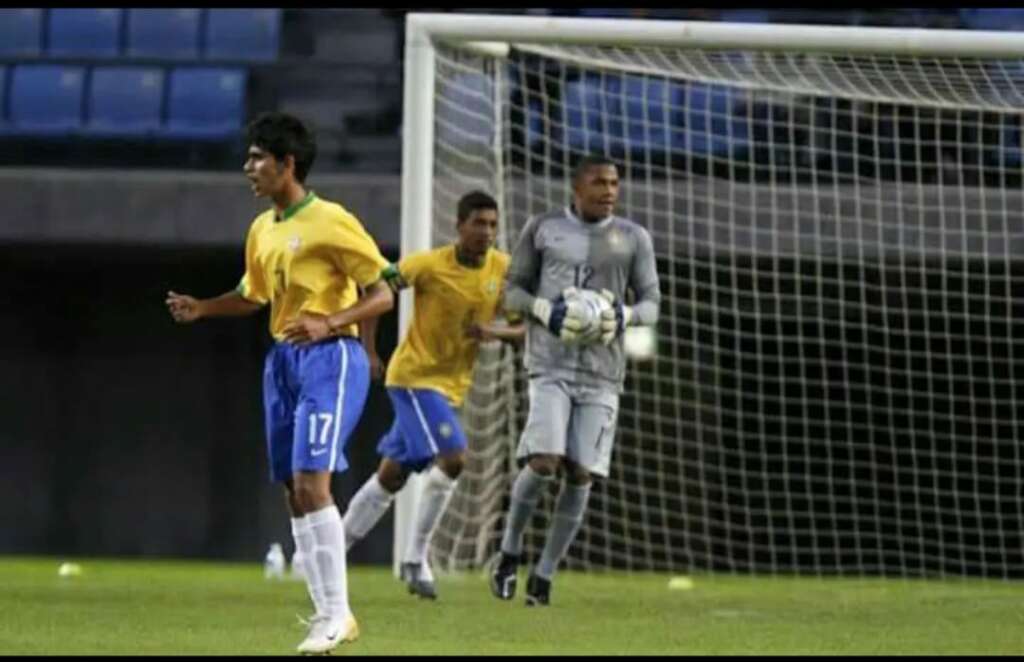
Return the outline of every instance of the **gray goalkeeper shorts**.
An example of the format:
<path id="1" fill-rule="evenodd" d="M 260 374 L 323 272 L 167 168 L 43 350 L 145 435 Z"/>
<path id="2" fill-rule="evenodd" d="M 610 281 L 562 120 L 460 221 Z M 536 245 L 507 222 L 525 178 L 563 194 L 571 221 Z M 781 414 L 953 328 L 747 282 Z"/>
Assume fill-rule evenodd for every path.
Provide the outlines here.
<path id="1" fill-rule="evenodd" d="M 539 376 L 529 380 L 529 408 L 527 420 L 519 442 L 517 458 L 522 459 L 535 454 L 547 454 L 567 457 L 593 474 L 607 478 L 615 435 L 619 402 L 619 394 L 607 389 L 570 384 L 558 378 Z"/>

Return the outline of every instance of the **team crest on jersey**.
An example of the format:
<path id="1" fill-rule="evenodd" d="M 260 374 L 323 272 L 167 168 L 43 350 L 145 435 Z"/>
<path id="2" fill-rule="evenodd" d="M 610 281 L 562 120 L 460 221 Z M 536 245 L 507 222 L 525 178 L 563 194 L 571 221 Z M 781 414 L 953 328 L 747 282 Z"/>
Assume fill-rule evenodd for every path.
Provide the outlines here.
<path id="1" fill-rule="evenodd" d="M 439 426 L 438 430 L 440 435 L 444 438 L 449 438 L 452 434 L 453 430 L 451 425 L 446 422 L 442 422 Z"/>
<path id="2" fill-rule="evenodd" d="M 492 279 L 487 282 L 486 287 L 486 293 L 494 295 L 497 291 L 498 285 L 496 279 Z"/>
<path id="3" fill-rule="evenodd" d="M 301 240 L 299 236 L 293 236 L 288 240 L 287 244 L 290 250 L 294 252 L 298 250 L 301 244 Z"/>

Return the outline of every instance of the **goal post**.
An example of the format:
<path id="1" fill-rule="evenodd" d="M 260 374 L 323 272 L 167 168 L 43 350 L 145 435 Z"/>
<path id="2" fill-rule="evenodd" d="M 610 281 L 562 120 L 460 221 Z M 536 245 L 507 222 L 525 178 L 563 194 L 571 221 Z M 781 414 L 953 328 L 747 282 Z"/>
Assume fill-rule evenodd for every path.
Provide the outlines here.
<path id="1" fill-rule="evenodd" d="M 890 28 L 410 13 L 405 20 L 401 255 L 452 241 L 456 198 L 472 188 L 488 188 L 501 205 L 501 248 L 509 250 L 527 216 L 568 201 L 566 174 L 575 154 L 601 151 L 621 162 L 623 214 L 646 226 L 654 238 L 666 301 L 658 328 L 660 354 L 651 362 L 630 362 L 611 476 L 595 492 L 588 519 L 570 553 L 570 567 L 669 570 L 789 571 L 1008 576 L 1024 574 L 1021 506 L 1021 451 L 1011 439 L 1024 433 L 1015 406 L 1021 369 L 1021 274 L 1020 108 L 1024 103 L 1024 41 L 1015 33 Z M 463 417 L 470 440 L 470 461 L 429 555 L 440 570 L 479 568 L 495 554 L 525 406 L 521 357 L 505 346 L 484 347 Z M 394 568 L 397 573 L 421 487 L 415 475 L 396 498 Z M 412 315 L 412 293 L 403 292 L 399 306 L 400 339 Z M 527 551 L 534 550 L 548 496 L 528 533 Z M 988 363 L 971 363 L 978 347 Z"/>

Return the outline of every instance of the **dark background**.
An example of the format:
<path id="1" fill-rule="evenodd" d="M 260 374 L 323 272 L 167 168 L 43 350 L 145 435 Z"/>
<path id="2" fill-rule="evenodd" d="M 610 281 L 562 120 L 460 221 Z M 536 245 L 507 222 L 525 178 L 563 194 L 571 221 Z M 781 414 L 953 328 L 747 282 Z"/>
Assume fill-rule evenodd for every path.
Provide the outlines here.
<path id="1" fill-rule="evenodd" d="M 0 447 L 3 459 L 0 463 L 2 552 L 85 556 L 108 555 L 260 559 L 272 541 L 281 541 L 289 554 L 293 546 L 281 488 L 270 483 L 262 421 L 261 378 L 264 353 L 271 343 L 265 310 L 249 318 L 206 320 L 183 327 L 172 322 L 164 303 L 166 290 L 211 297 L 235 287 L 244 267 L 241 248 L 179 248 L 24 244 L 0 246 L 0 275 L 3 322 L 0 326 Z M 390 424 L 391 408 L 382 386 L 373 383 L 365 412 L 348 447 L 350 470 L 334 479 L 333 490 L 341 508 L 376 467 L 375 442 Z M 351 562 L 384 562 L 391 557 L 392 519 L 390 513 L 350 555 Z M 391 313 L 380 323 L 378 341 L 382 356 L 388 357 L 395 345 L 397 316 Z"/>
<path id="2" fill-rule="evenodd" d="M 1024 367 L 1024 263 L 1014 261 L 873 261 L 677 258 L 674 296 L 662 308 L 661 336 L 678 338 L 669 360 L 631 369 L 615 461 L 616 480 L 597 485 L 580 542 L 592 550 L 587 562 L 618 566 L 622 557 L 649 558 L 650 565 L 738 570 L 1024 576 L 1024 538 L 1020 516 L 1022 414 L 1015 386 Z M 261 369 L 269 343 L 266 314 L 176 326 L 162 303 L 168 289 L 207 297 L 233 288 L 243 267 L 240 248 L 20 244 L 0 246 L 3 322 L 0 326 L 0 449 L 0 525 L 3 553 L 260 559 L 271 541 L 293 547 L 280 488 L 269 483 L 262 422 Z M 342 509 L 376 466 L 375 442 L 390 423 L 391 409 L 381 384 L 373 384 L 364 415 L 347 449 L 351 470 L 335 478 L 334 494 Z M 352 563 L 387 563 L 391 556 L 392 520 L 390 513 L 349 556 Z M 389 314 L 379 326 L 379 345 L 385 358 L 394 350 L 397 315 Z M 681 443 L 680 473 L 664 474 L 657 458 Z M 674 374 L 681 359 L 695 374 Z"/>

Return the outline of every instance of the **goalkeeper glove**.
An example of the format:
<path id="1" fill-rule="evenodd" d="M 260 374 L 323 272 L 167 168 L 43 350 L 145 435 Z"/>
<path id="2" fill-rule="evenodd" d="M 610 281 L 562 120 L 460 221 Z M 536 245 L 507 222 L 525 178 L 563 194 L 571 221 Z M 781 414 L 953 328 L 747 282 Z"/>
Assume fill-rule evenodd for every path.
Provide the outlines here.
<path id="1" fill-rule="evenodd" d="M 554 301 L 539 297 L 535 298 L 531 308 L 532 314 L 550 331 L 564 342 L 571 343 L 578 339 L 583 326 L 579 311 L 578 304 L 566 299 L 572 299 L 576 291 L 573 287 L 565 289 Z"/>
<path id="2" fill-rule="evenodd" d="M 602 311 L 601 328 L 601 342 L 607 346 L 618 336 L 623 333 L 625 327 L 629 325 L 633 317 L 632 308 L 623 304 L 610 290 L 602 289 L 600 295 L 610 303 L 610 308 Z"/>

